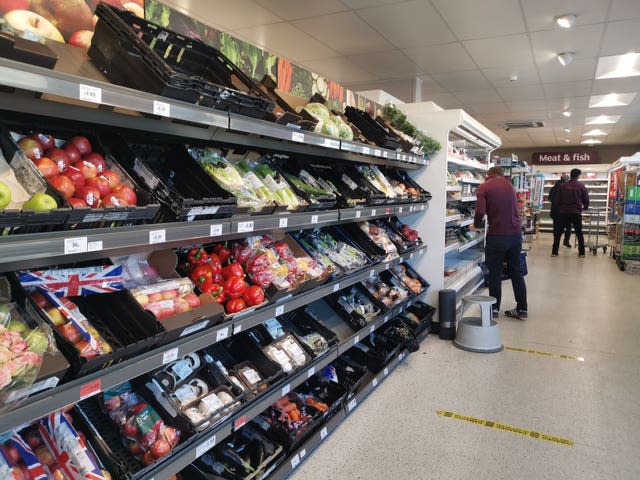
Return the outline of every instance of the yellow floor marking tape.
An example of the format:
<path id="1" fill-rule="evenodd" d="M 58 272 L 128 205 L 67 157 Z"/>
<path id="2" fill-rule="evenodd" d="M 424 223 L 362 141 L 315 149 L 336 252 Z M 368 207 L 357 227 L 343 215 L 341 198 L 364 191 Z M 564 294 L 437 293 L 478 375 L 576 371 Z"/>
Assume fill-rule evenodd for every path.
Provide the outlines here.
<path id="1" fill-rule="evenodd" d="M 584 357 L 578 357 L 564 354 L 560 354 L 548 352 L 544 352 L 530 349 L 521 348 L 517 347 L 505 346 L 505 350 L 520 352 L 552 357 L 553 358 L 566 359 L 579 361 L 584 363 Z"/>
<path id="2" fill-rule="evenodd" d="M 507 431 L 536 439 L 543 440 L 571 447 L 575 443 L 571 440 L 562 438 L 513 426 L 492 421 L 463 415 L 454 412 L 439 410 L 436 413 L 440 416 L 451 418 L 491 428 Z"/>

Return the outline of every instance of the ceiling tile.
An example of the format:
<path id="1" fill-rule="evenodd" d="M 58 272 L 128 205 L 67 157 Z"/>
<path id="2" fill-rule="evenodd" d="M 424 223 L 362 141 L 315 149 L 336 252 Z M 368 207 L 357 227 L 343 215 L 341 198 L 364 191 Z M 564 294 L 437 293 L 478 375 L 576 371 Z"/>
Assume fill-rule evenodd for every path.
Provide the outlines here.
<path id="1" fill-rule="evenodd" d="M 281 18 L 268 10 L 262 7 L 252 0 L 219 0 L 203 2 L 186 2 L 179 0 L 163 0 L 163 3 L 180 11 L 204 23 L 215 27 L 223 31 L 231 31 L 242 28 L 279 22 Z M 251 12 L 250 16 L 245 12 Z"/>
<path id="2" fill-rule="evenodd" d="M 543 83 L 565 82 L 583 80 L 589 80 L 594 78 L 596 61 L 595 58 L 582 60 L 577 60 L 572 62 L 568 65 L 562 66 L 554 57 L 545 62 L 538 63 L 538 67 L 541 79 Z"/>
<path id="3" fill-rule="evenodd" d="M 622 20 L 636 18 L 640 18 L 640 6 L 637 0 L 613 0 L 611 6 L 609 14 L 609 20 Z"/>
<path id="4" fill-rule="evenodd" d="M 468 104 L 489 103 L 496 102 L 501 102 L 502 100 L 493 87 L 489 89 L 482 89 L 466 90 L 458 92 L 455 92 L 456 97 L 465 105 Z"/>
<path id="5" fill-rule="evenodd" d="M 496 103 L 476 103 L 470 104 L 467 108 L 475 113 L 480 114 L 489 114 L 504 113 L 509 111 L 506 104 L 502 102 L 498 102 Z"/>
<path id="6" fill-rule="evenodd" d="M 389 4 L 398 3 L 403 0 L 342 0 L 342 4 L 343 3 L 350 8 L 354 9 L 358 9 L 381 5 Z"/>
<path id="7" fill-rule="evenodd" d="M 317 73 L 337 82 L 346 84 L 356 82 L 362 82 L 371 80 L 372 75 L 368 72 L 360 68 L 355 65 L 345 57 L 336 57 L 336 58 L 313 60 L 303 62 L 302 66 L 307 68 L 313 72 Z M 367 90 L 363 88 L 362 90 Z"/>
<path id="8" fill-rule="evenodd" d="M 237 30 L 233 33 L 249 42 L 271 52 L 289 59 L 295 62 L 318 59 L 323 58 L 334 57 L 338 55 L 335 51 L 288 23 L 279 23 L 260 26 Z"/>
<path id="9" fill-rule="evenodd" d="M 432 101 L 437 104 L 441 107 L 449 109 L 456 108 L 462 108 L 463 106 L 459 99 L 455 95 L 451 94 L 444 93 L 442 94 L 438 94 L 423 98 L 423 101 Z"/>
<path id="10" fill-rule="evenodd" d="M 570 97 L 547 98 L 546 102 L 547 108 L 560 111 L 565 110 L 571 110 L 574 114 L 570 119 L 574 117 L 576 110 L 582 110 L 587 108 L 589 101 L 589 96 L 568 96 Z"/>
<path id="11" fill-rule="evenodd" d="M 430 4 L 423 0 L 415 0 L 404 3 L 370 8 L 360 10 L 356 13 L 392 43 L 400 48 L 406 48 L 430 44 L 451 42 L 455 40 L 454 35 Z"/>
<path id="12" fill-rule="evenodd" d="M 561 15 L 572 13 L 576 15 L 576 25 L 581 25 L 599 23 L 605 21 L 607 12 L 608 2 L 601 0 L 523 0 L 522 4 L 525 14 L 525 18 L 529 31 L 560 29 L 555 22 L 554 18 Z"/>
<path id="13" fill-rule="evenodd" d="M 504 67 L 514 65 L 521 65 L 533 62 L 529 41 L 526 35 L 513 35 L 500 37 L 466 41 L 462 43 L 480 68 Z"/>
<path id="14" fill-rule="evenodd" d="M 593 82 L 592 94 L 596 95 L 621 92 L 640 92 L 640 79 L 636 77 L 629 77 L 631 78 L 605 79 L 597 80 Z"/>
<path id="15" fill-rule="evenodd" d="M 544 98 L 544 91 L 540 85 L 520 85 L 522 86 L 502 87 L 498 88 L 498 93 L 505 101 L 520 100 L 532 100 Z"/>
<path id="16" fill-rule="evenodd" d="M 394 50 L 395 51 L 361 54 L 348 57 L 355 65 L 371 73 L 380 78 L 414 77 L 423 73 L 402 51 Z"/>
<path id="17" fill-rule="evenodd" d="M 487 89 L 491 88 L 491 84 L 485 78 L 481 71 L 477 70 L 471 70 L 465 71 L 431 75 L 431 77 L 443 87 L 451 91 L 461 91 L 468 90 Z"/>
<path id="18" fill-rule="evenodd" d="M 589 80 L 582 80 L 584 81 L 571 82 L 549 83 L 543 84 L 543 88 L 545 93 L 546 98 L 551 99 L 578 96 L 589 96 L 591 92 L 593 81 Z"/>
<path id="19" fill-rule="evenodd" d="M 522 33 L 526 31 L 519 2 L 511 0 L 459 0 L 455 1 L 447 0 L 432 0 L 433 4 L 451 27 L 458 38 L 463 40 L 490 37 L 494 37 L 498 31 L 500 35 Z"/>
<path id="20" fill-rule="evenodd" d="M 546 109 L 546 104 L 544 100 L 521 100 L 515 101 L 507 102 L 507 105 L 511 112 L 517 113 L 521 112 L 526 114 L 531 113 L 537 117 L 544 116 L 544 112 Z"/>
<path id="21" fill-rule="evenodd" d="M 463 47 L 461 43 L 450 43 L 442 45 L 415 47 L 405 50 L 406 55 L 413 60 L 425 71 L 432 74 L 463 70 L 471 70 L 476 68 L 475 64 Z"/>
<path id="22" fill-rule="evenodd" d="M 307 19 L 295 21 L 293 25 L 339 52 L 345 54 L 353 54 L 379 51 L 392 50 L 391 45 L 379 34 L 353 12 L 344 12 Z"/>
<path id="23" fill-rule="evenodd" d="M 320 2 L 316 0 L 254 0 L 260 5 L 270 10 L 277 15 L 286 20 L 292 20 L 311 17 L 344 11 L 348 8 L 339 0 L 324 0 Z"/>
<path id="24" fill-rule="evenodd" d="M 447 90 L 438 84 L 431 76 L 427 75 L 422 75 L 418 77 L 422 80 L 422 98 L 424 98 L 428 95 L 443 93 L 447 93 Z"/>
<path id="25" fill-rule="evenodd" d="M 604 30 L 604 24 L 597 24 L 571 28 L 572 29 L 559 29 L 551 31 L 543 31 L 531 33 L 532 44 L 534 53 L 535 61 L 541 63 L 551 59 L 556 60 L 557 54 L 564 52 L 575 52 L 574 61 L 591 58 L 597 56 L 601 38 Z"/>
<path id="26" fill-rule="evenodd" d="M 640 19 L 634 20 L 609 22 L 606 26 L 601 49 L 600 56 L 617 55 L 623 54 L 635 50 L 637 51 L 640 44 Z"/>
<path id="27" fill-rule="evenodd" d="M 539 78 L 538 73 L 534 64 L 530 63 L 531 64 L 508 67 L 510 66 L 482 69 L 482 71 L 491 83 L 496 87 L 524 85 L 539 83 Z M 513 81 L 511 79 L 513 75 L 517 75 L 517 80 Z"/>

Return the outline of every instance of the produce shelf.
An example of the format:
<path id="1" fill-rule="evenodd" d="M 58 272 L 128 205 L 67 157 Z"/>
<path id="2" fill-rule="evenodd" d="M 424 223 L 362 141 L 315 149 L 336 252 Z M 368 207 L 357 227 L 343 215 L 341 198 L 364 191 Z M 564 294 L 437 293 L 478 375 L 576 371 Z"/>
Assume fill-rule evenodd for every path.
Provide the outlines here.
<path id="1" fill-rule="evenodd" d="M 475 267 L 467 271 L 461 275 L 457 275 L 453 277 L 451 283 L 445 282 L 445 288 L 452 289 L 459 293 L 468 283 L 472 281 L 477 277 L 482 277 L 482 271 L 479 266 L 475 266 Z"/>
<path id="2" fill-rule="evenodd" d="M 484 240 L 484 236 L 480 237 L 470 241 L 467 243 L 462 245 L 458 248 L 458 252 L 460 253 L 473 247 L 479 244 Z"/>
<path id="3" fill-rule="evenodd" d="M 469 160 L 460 159 L 453 157 L 447 157 L 447 161 L 449 165 L 454 165 L 463 167 L 476 170 L 485 171 L 489 168 L 488 167 L 479 163 Z"/>
<path id="4" fill-rule="evenodd" d="M 446 187 L 446 191 L 449 192 L 457 192 L 461 191 L 461 187 L 460 186 L 448 185 Z"/>
<path id="5" fill-rule="evenodd" d="M 474 219 L 468 219 L 466 220 L 462 220 L 459 222 L 459 226 L 462 227 L 466 226 L 471 225 L 474 223 Z"/>
<path id="6" fill-rule="evenodd" d="M 369 268 L 292 297 L 274 305 L 268 305 L 260 309 L 237 315 L 231 320 L 210 328 L 204 328 L 196 335 L 189 336 L 136 357 L 119 363 L 29 398 L 18 406 L 0 417 L 0 432 L 5 432 L 31 420 L 36 419 L 131 379 L 162 366 L 171 360 L 206 347 L 252 327 L 266 320 L 301 307 L 341 289 L 362 281 L 372 275 L 389 269 L 391 265 L 412 259 L 416 255 L 422 255 L 426 250 L 426 245 L 407 253 L 389 262 L 379 263 Z M 385 321 L 376 323 L 380 326 Z"/>
<path id="7" fill-rule="evenodd" d="M 446 254 L 455 251 L 457 251 L 460 245 L 458 241 L 456 241 L 449 244 L 445 245 L 444 253 Z"/>

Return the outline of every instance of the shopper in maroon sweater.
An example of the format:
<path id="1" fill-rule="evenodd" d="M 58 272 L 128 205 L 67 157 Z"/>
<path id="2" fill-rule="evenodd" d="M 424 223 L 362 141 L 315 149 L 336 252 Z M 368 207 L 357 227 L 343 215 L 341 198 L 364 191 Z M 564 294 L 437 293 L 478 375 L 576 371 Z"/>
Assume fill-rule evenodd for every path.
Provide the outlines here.
<path id="1" fill-rule="evenodd" d="M 510 275 L 515 298 L 517 303 L 516 308 L 505 311 L 505 315 L 514 318 L 522 319 L 527 318 L 527 301 L 526 286 L 521 268 L 520 257 L 522 246 L 521 221 L 518 213 L 516 191 L 509 181 L 505 177 L 501 167 L 493 167 L 488 170 L 485 182 L 478 187 L 477 194 L 477 200 L 474 227 L 478 228 L 482 227 L 486 213 L 488 223 L 485 252 L 485 262 L 489 271 L 488 280 L 490 295 L 496 298 L 496 303 L 493 307 L 493 317 L 498 318 L 501 301 L 501 283 L 505 260 Z"/>
<path id="2" fill-rule="evenodd" d="M 554 240 L 552 248 L 552 257 L 558 256 L 559 244 L 562 233 L 568 226 L 572 225 L 574 229 L 578 243 L 578 253 L 580 258 L 585 258 L 585 252 L 584 238 L 582 230 L 582 218 L 581 214 L 583 210 L 587 210 L 589 206 L 589 196 L 586 187 L 578 181 L 581 174 L 581 170 L 575 168 L 570 171 L 570 180 L 562 184 L 559 188 L 557 195 L 557 208 L 559 219 L 559 223 L 557 227 L 554 224 Z"/>

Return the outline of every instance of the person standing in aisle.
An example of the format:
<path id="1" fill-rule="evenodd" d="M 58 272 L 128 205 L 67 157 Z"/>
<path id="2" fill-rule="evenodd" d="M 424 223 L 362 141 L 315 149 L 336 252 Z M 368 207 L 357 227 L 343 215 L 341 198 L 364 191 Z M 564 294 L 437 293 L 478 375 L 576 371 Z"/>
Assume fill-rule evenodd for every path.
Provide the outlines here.
<path id="1" fill-rule="evenodd" d="M 583 210 L 587 210 L 589 206 L 589 196 L 586 187 L 578 181 L 581 174 L 581 170 L 575 168 L 570 171 L 570 180 L 562 184 L 559 188 L 557 196 L 558 210 L 560 222 L 558 230 L 554 229 L 554 239 L 552 249 L 552 257 L 557 257 L 559 247 L 560 239 L 565 228 L 572 225 L 578 242 L 578 255 L 581 259 L 585 257 L 585 251 L 584 238 L 582 230 L 582 218 L 581 214 Z"/>
<path id="2" fill-rule="evenodd" d="M 549 191 L 548 195 L 548 199 L 550 203 L 550 213 L 553 223 L 553 231 L 555 232 L 557 228 L 560 228 L 560 220 L 558 210 L 558 188 L 570 178 L 567 174 L 562 174 L 560 178 Z M 564 238 L 563 245 L 568 248 L 571 248 L 570 240 L 571 230 L 571 226 L 569 223 L 564 230 Z"/>
<path id="3" fill-rule="evenodd" d="M 473 227 L 481 229 L 486 213 L 488 226 L 485 251 L 485 262 L 489 271 L 488 279 L 489 287 L 489 294 L 496 299 L 493 309 L 493 317 L 498 318 L 501 301 L 503 265 L 505 261 L 510 272 L 512 286 L 516 302 L 516 308 L 504 311 L 506 316 L 519 319 L 527 319 L 527 298 L 526 285 L 521 269 L 520 258 L 522 247 L 522 223 L 518 212 L 516 192 L 510 181 L 505 178 L 501 167 L 493 167 L 488 170 L 485 182 L 477 188 L 477 201 Z"/>

